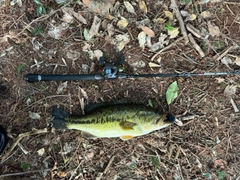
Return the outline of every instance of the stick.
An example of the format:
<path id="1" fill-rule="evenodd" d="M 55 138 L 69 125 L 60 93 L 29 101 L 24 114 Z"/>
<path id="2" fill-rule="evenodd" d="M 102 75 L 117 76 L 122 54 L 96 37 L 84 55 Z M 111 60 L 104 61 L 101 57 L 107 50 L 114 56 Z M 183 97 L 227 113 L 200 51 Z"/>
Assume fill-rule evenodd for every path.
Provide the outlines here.
<path id="1" fill-rule="evenodd" d="M 198 52 L 201 58 L 205 57 L 205 55 L 201 48 L 200 47 L 196 42 L 192 35 L 192 34 L 189 33 L 188 36 L 190 41 L 193 45 L 193 46 Z"/>
<path id="2" fill-rule="evenodd" d="M 234 109 L 235 113 L 239 112 L 239 110 L 236 105 L 233 99 L 232 100 L 232 97 L 230 101 Z"/>
<path id="3" fill-rule="evenodd" d="M 46 133 L 47 131 L 46 127 L 45 129 L 39 130 L 32 130 L 32 131 L 20 134 L 18 136 L 15 142 L 11 147 L 2 158 L 1 163 L 2 164 L 3 162 L 11 153 L 21 140 L 25 137 L 38 134 Z"/>
<path id="4" fill-rule="evenodd" d="M 176 0 L 171 0 L 172 8 L 176 14 L 176 16 L 179 22 L 180 26 L 181 32 L 185 40 L 185 44 L 187 44 L 189 41 L 187 33 L 185 27 L 184 22 L 182 18 L 181 14 L 177 5 Z"/>
<path id="5" fill-rule="evenodd" d="M 195 36 L 198 38 L 201 38 L 201 34 L 200 30 L 197 29 L 192 25 L 188 23 L 186 26 L 186 29 L 190 32 Z"/>
<path id="6" fill-rule="evenodd" d="M 233 46 L 230 47 L 221 54 L 220 56 L 217 54 L 212 58 L 217 60 L 215 61 L 217 61 L 221 60 L 224 56 L 228 54 L 229 51 L 233 48 L 235 47 Z M 218 57 L 217 58 L 217 56 L 218 56 Z"/>
<path id="7" fill-rule="evenodd" d="M 36 170 L 24 172 L 12 173 L 8 174 L 4 174 L 0 175 L 0 178 L 5 177 L 14 176 L 28 174 L 37 172 L 46 171 L 51 171 L 51 169 L 43 169 L 41 170 Z"/>
<path id="8" fill-rule="evenodd" d="M 152 62 L 156 57 L 157 56 L 162 53 L 162 52 L 167 50 L 171 48 L 173 46 L 177 44 L 177 42 L 181 41 L 181 40 L 185 38 L 181 37 L 179 38 L 168 46 L 166 46 L 166 47 L 162 49 L 154 55 L 151 59 Z"/>
<path id="9" fill-rule="evenodd" d="M 106 174 L 114 159 L 115 159 L 115 155 L 114 157 L 113 155 L 109 162 L 104 171 L 103 174 Z"/>
<path id="10" fill-rule="evenodd" d="M 105 172 L 102 172 L 98 173 L 98 175 L 96 179 L 97 180 L 101 180 L 103 175 L 107 173 L 107 172 L 115 157 L 116 156 L 112 156 L 112 157 L 109 162 L 104 171 Z"/>

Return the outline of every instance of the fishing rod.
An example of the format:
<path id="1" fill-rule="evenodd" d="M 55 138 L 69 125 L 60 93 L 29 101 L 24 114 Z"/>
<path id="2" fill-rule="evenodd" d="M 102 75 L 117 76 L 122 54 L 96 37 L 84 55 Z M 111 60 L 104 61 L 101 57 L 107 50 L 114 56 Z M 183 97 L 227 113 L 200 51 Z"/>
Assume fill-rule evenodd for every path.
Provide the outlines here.
<path id="1" fill-rule="evenodd" d="M 135 78 L 133 79 L 140 78 L 144 78 L 163 77 L 186 77 L 207 76 L 217 76 L 236 75 L 240 75 L 240 70 L 229 72 L 210 72 L 190 73 L 177 73 L 161 74 L 163 73 L 157 74 L 131 74 L 121 73 L 119 69 L 114 63 L 110 62 L 110 63 L 105 61 L 103 57 L 101 57 L 99 61 L 99 63 L 103 68 L 102 74 L 56 74 L 52 75 L 40 74 L 27 74 L 25 78 L 27 82 L 34 83 L 32 82 L 47 81 L 63 81 L 84 80 L 109 80 L 120 79 Z M 120 58 L 120 63 L 117 65 L 122 65 L 124 62 L 124 58 L 122 55 Z"/>

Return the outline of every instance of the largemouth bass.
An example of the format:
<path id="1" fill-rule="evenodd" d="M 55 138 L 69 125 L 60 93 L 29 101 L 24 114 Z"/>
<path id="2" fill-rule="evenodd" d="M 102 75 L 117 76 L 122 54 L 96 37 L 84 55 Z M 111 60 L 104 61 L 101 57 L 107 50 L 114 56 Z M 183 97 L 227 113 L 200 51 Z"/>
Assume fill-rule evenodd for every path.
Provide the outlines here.
<path id="1" fill-rule="evenodd" d="M 54 117 L 52 124 L 54 128 L 67 129 L 72 129 L 81 130 L 84 137 L 89 138 L 119 137 L 123 140 L 127 140 L 132 138 L 136 136 L 141 136 L 150 133 L 150 132 L 164 128 L 170 125 L 175 121 L 175 116 L 168 114 L 162 114 L 151 108 L 143 105 L 127 104 L 115 104 L 113 105 L 104 106 L 97 108 L 93 109 L 90 113 L 83 116 L 77 116 L 71 115 L 63 110 L 55 107 L 53 108 L 52 113 Z"/>

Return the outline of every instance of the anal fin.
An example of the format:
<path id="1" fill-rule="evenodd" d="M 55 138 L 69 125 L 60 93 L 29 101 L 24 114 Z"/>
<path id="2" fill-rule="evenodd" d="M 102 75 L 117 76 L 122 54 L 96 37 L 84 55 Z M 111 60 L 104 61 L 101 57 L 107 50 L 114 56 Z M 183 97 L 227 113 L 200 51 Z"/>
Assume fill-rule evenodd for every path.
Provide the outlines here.
<path id="1" fill-rule="evenodd" d="M 119 137 L 123 140 L 128 140 L 133 138 L 135 136 L 129 135 L 124 135 Z"/>

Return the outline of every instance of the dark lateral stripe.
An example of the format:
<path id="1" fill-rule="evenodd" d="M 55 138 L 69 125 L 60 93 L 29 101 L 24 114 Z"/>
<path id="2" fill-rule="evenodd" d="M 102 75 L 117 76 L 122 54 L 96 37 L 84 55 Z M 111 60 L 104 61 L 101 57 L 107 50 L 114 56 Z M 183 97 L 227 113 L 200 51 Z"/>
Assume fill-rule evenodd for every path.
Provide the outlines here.
<path id="1" fill-rule="evenodd" d="M 107 116 L 103 118 L 104 117 L 99 118 L 95 118 L 89 119 L 91 118 L 85 118 L 85 119 L 82 117 L 83 118 L 71 116 L 65 120 L 69 121 L 68 122 L 68 123 L 77 124 L 85 124 L 83 125 L 90 124 L 102 124 L 111 122 L 111 123 L 115 121 L 121 122 L 122 121 L 127 121 L 123 119 L 126 119 L 124 118 L 119 118 L 111 117 Z"/>

